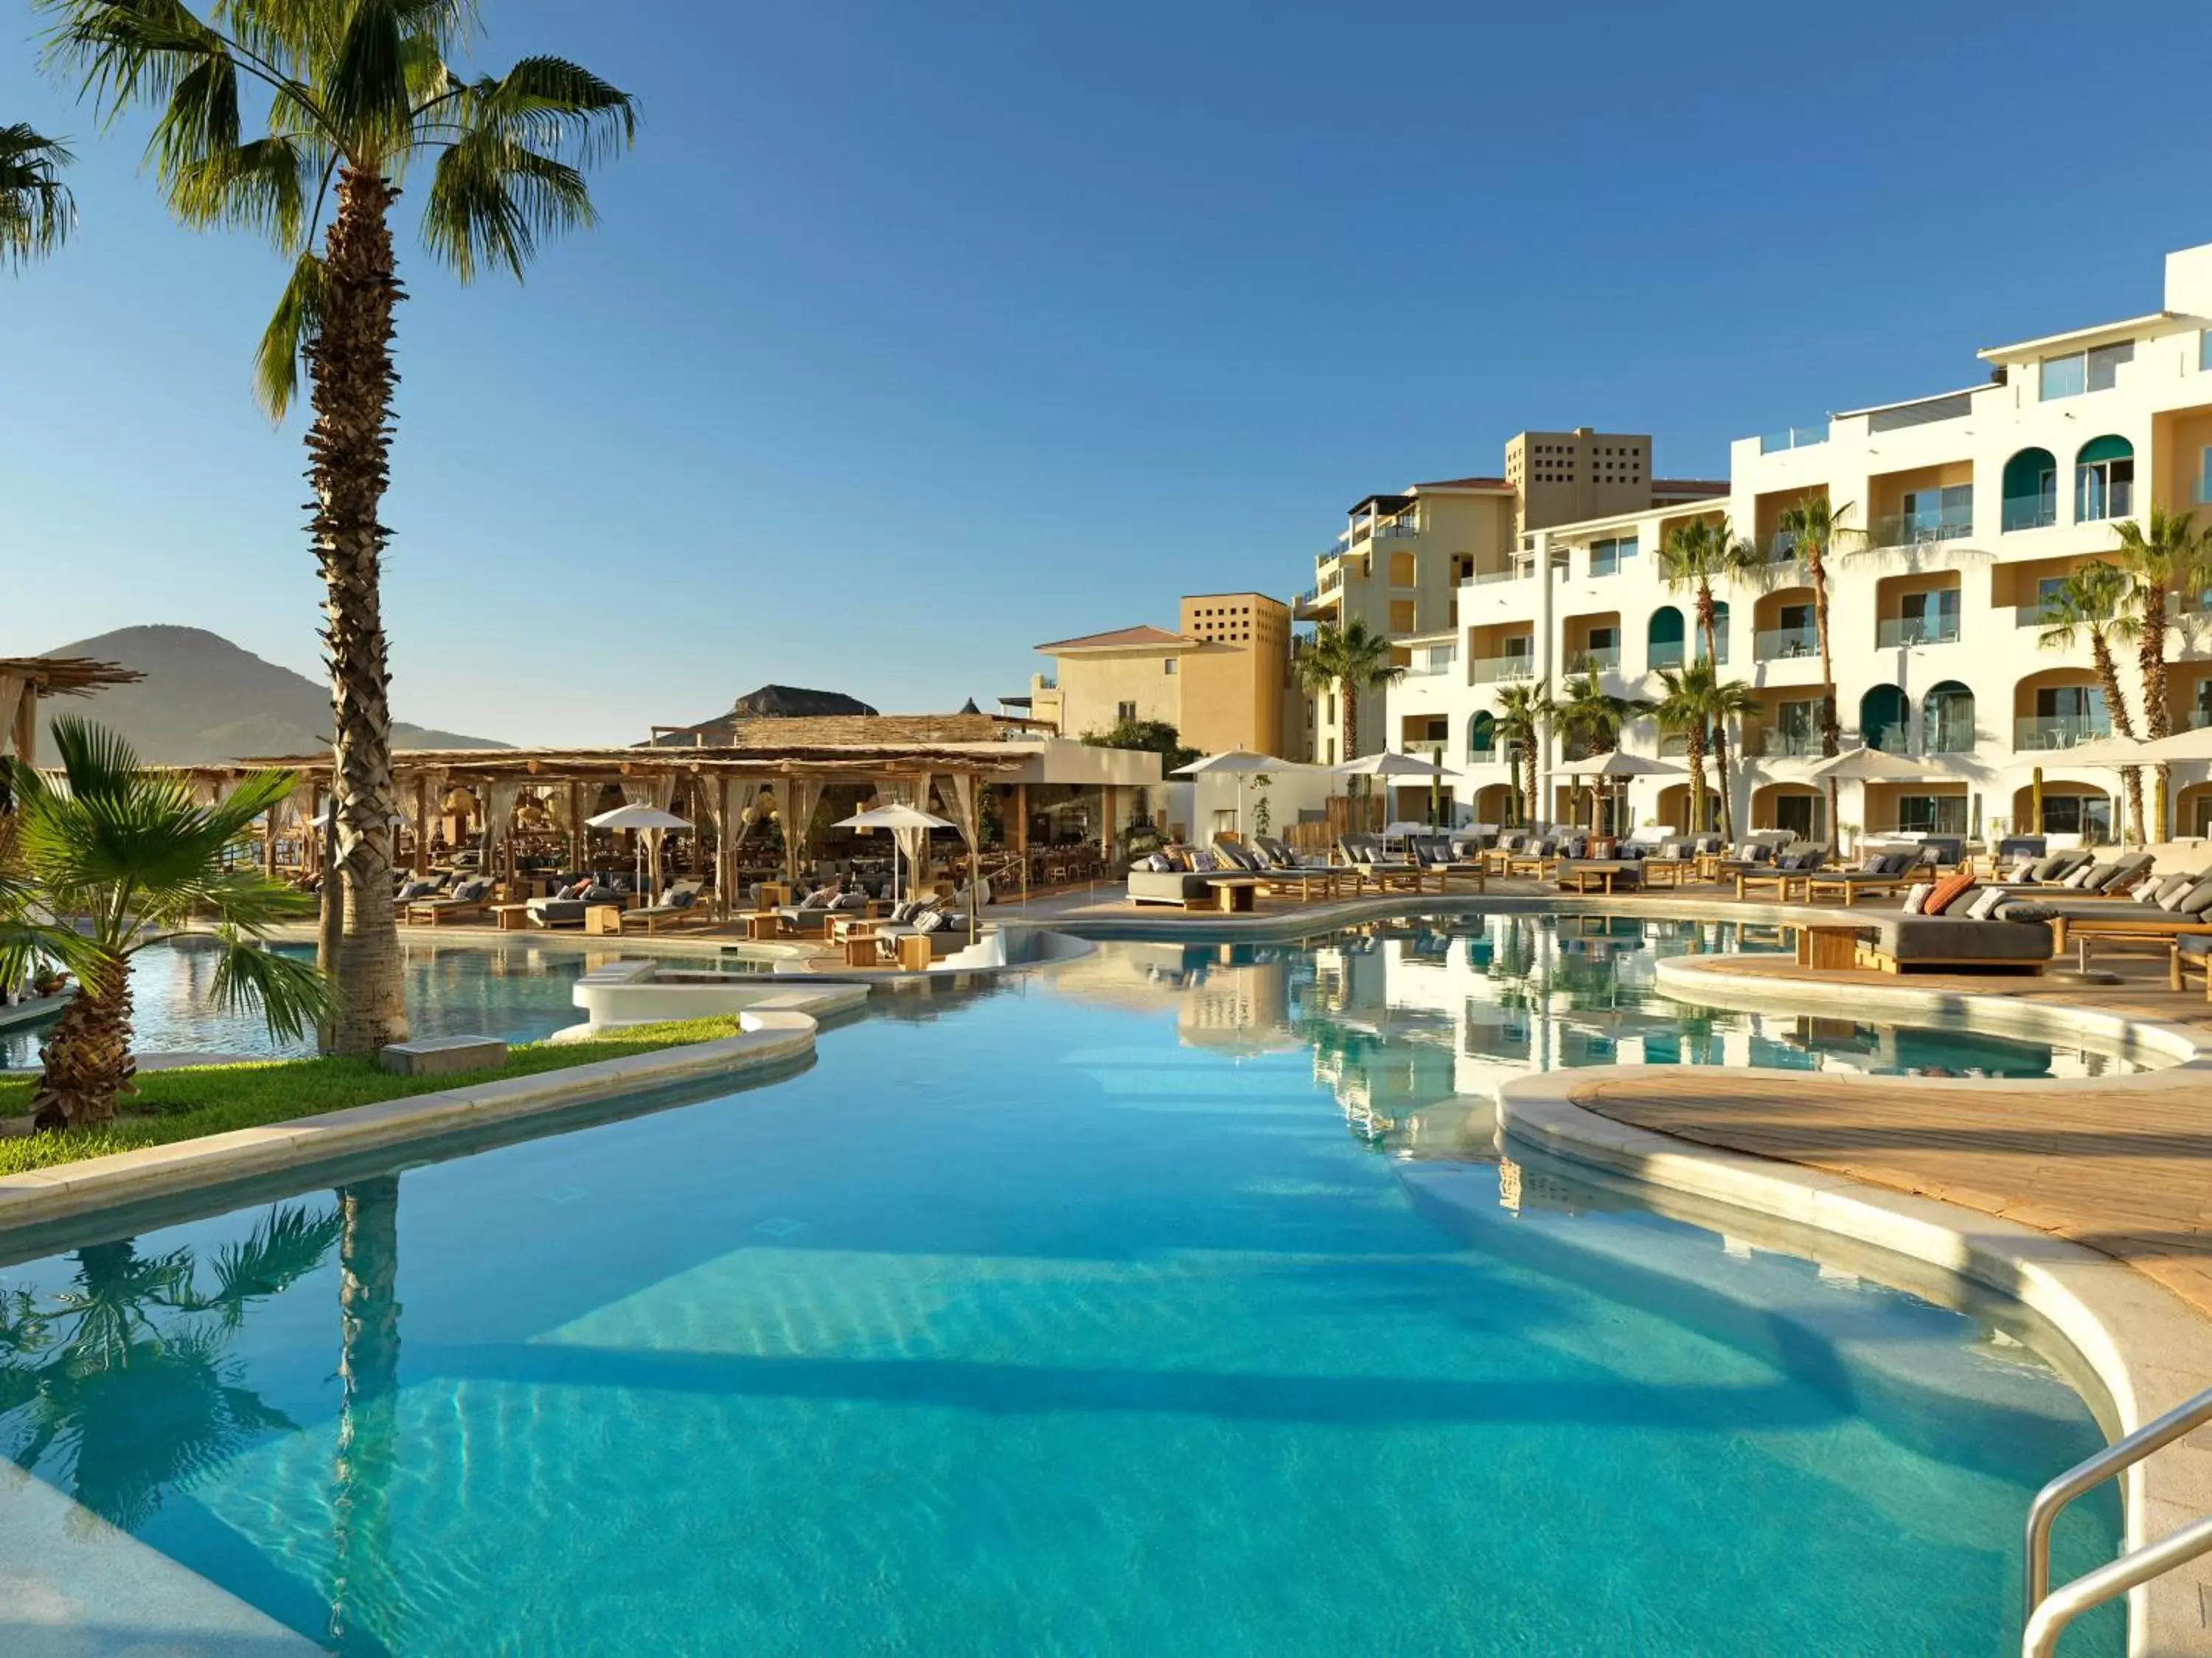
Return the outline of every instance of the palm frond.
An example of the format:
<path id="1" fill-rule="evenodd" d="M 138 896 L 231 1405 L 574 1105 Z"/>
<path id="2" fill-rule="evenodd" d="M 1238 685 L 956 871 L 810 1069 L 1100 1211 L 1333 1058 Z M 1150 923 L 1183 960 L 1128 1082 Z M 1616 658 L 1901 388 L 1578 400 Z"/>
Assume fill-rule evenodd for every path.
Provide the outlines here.
<path id="1" fill-rule="evenodd" d="M 280 1293 L 320 1266 L 339 1238 L 344 1221 L 338 1208 L 316 1211 L 301 1204 L 273 1209 L 244 1241 L 223 1246 L 213 1263 L 217 1286 L 202 1304 L 234 1316 L 250 1301 Z"/>
<path id="2" fill-rule="evenodd" d="M 60 716 L 52 722 L 51 731 L 70 798 L 79 802 L 128 797 L 143 775 L 135 750 L 118 731 L 77 716 Z"/>
<path id="3" fill-rule="evenodd" d="M 302 252 L 256 350 L 254 380 L 256 398 L 272 419 L 282 420 L 298 393 L 300 355 L 320 330 L 325 277 L 324 263 L 313 252 Z"/>
<path id="4" fill-rule="evenodd" d="M 171 163 L 166 156 L 161 163 L 173 207 L 185 223 L 198 228 L 228 226 L 258 230 L 282 248 L 297 247 L 305 232 L 307 192 L 323 162 L 316 148 L 294 135 L 256 139 Z"/>
<path id="5" fill-rule="evenodd" d="M 634 143 L 639 115 L 637 100 L 577 64 L 555 56 L 521 58 L 502 77 L 483 77 L 466 85 L 451 110 L 429 112 L 439 123 L 449 122 L 464 132 L 496 131 L 541 153 L 584 167 L 603 162 Z"/>
<path id="6" fill-rule="evenodd" d="M 60 169 L 74 162 L 74 155 L 58 141 L 44 137 L 25 123 L 0 126 L 0 257 L 16 268 L 60 247 L 75 224 L 74 197 L 58 176 Z"/>
<path id="7" fill-rule="evenodd" d="M 271 1034 L 282 1041 L 297 1041 L 320 1020 L 333 1015 L 338 1008 L 336 983 L 311 963 L 266 949 L 234 928 L 224 927 L 216 933 L 223 945 L 210 988 L 210 1001 L 226 1013 L 259 1012 Z"/>
<path id="8" fill-rule="evenodd" d="M 426 246 L 449 265 L 463 283 L 472 282 L 486 263 L 503 265 L 520 280 L 541 237 L 589 227 L 596 221 L 586 184 L 578 169 L 538 153 L 501 131 L 488 130 L 468 134 L 439 155 L 423 216 L 422 233 Z"/>
<path id="9" fill-rule="evenodd" d="M 305 918 L 317 912 L 317 897 L 268 876 L 257 869 L 239 869 L 211 875 L 180 886 L 178 893 L 180 909 L 187 912 L 210 911 L 226 924 L 258 937 L 279 923 Z"/>
<path id="10" fill-rule="evenodd" d="M 342 34 L 328 59 L 327 75 L 321 87 L 322 101 L 333 125 L 344 137 L 356 164 L 379 164 L 404 157 L 410 143 L 413 107 L 408 83 L 408 40 L 420 7 L 401 0 L 354 0 Z"/>
<path id="11" fill-rule="evenodd" d="M 46 39 L 45 55 L 49 66 L 82 82 L 106 119 L 112 119 L 133 101 L 168 100 L 180 81 L 210 52 L 223 49 L 220 35 L 179 0 L 38 0 L 40 9 L 58 18 Z"/>

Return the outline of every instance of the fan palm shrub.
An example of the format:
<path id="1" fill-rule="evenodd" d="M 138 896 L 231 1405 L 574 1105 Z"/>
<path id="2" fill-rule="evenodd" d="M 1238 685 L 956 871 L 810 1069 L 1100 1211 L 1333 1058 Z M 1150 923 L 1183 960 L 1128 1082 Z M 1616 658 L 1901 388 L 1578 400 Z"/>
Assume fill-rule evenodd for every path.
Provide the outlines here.
<path id="1" fill-rule="evenodd" d="M 226 800 L 202 806 L 176 776 L 142 769 L 130 747 L 110 730 L 67 716 L 51 728 L 62 766 L 58 784 L 13 758 L 3 763 L 16 808 L 10 819 L 14 873 L 0 893 L 0 980 L 16 975 L 33 955 L 59 960 L 75 973 L 80 986 L 45 1044 L 32 1106 L 38 1130 L 93 1127 L 112 1120 L 119 1096 L 133 1090 L 131 963 L 143 951 L 192 931 L 196 917 L 210 920 L 218 955 L 210 986 L 212 1000 L 226 1011 L 259 1009 L 275 1036 L 294 1041 L 332 1009 L 331 984 L 313 965 L 262 948 L 269 926 L 312 912 L 313 899 L 266 875 L 252 862 L 250 832 L 255 821 L 292 793 L 294 774 L 270 771 L 249 775 Z"/>
<path id="2" fill-rule="evenodd" d="M 73 197 L 58 175 L 75 158 L 62 143 L 40 134 L 26 123 L 0 125 L 0 259 L 17 267 L 52 252 L 64 241 L 75 221 Z"/>
<path id="3" fill-rule="evenodd" d="M 173 214 L 191 228 L 241 228 L 269 236 L 293 266 L 257 356 L 256 388 L 274 418 L 295 399 L 302 359 L 309 377 L 310 541 L 325 585 L 324 634 L 331 681 L 336 856 L 344 912 L 333 966 L 347 995 L 331 1042 L 337 1052 L 364 1056 L 406 1034 L 401 956 L 391 897 L 393 801 L 386 637 L 380 608 L 381 557 L 390 538 L 380 510 L 388 485 L 396 308 L 403 297 L 391 222 L 404 183 L 426 168 L 421 235 L 427 252 L 466 283 L 488 269 L 520 276 L 544 239 L 594 222 L 584 169 L 635 136 L 635 100 L 578 64 L 550 55 L 522 58 L 503 74 L 465 77 L 453 66 L 476 34 L 475 0 L 215 0 L 198 11 L 182 0 L 40 0 L 56 21 L 49 56 L 109 113 L 137 103 L 158 109 L 149 156 Z"/>
<path id="4" fill-rule="evenodd" d="M 1591 667 L 1564 686 L 1565 698 L 1555 706 L 1555 722 L 1565 737 L 1580 746 L 1588 758 L 1609 754 L 1618 749 L 1622 731 L 1629 722 L 1650 711 L 1654 704 L 1644 699 L 1617 695 L 1606 692 L 1597 670 Z M 1577 782 L 1576 809 L 1579 816 L 1581 784 Z"/>
<path id="5" fill-rule="evenodd" d="M 2141 625 L 2130 609 L 2129 576 L 2114 564 L 2099 559 L 2083 565 L 2068 576 L 2042 600 L 2039 644 L 2046 649 L 2071 649 L 2080 638 L 2086 638 L 2114 731 L 2130 741 L 2136 738 L 2136 728 L 2121 686 L 2113 646 L 2138 637 Z M 2142 768 L 2130 765 L 2123 771 L 2129 810 L 2139 841 L 2146 832 Z"/>
<path id="6" fill-rule="evenodd" d="M 1388 637 L 1372 631 L 1363 619 L 1355 618 L 1340 627 L 1325 624 L 1318 627 L 1311 642 L 1297 655 L 1296 669 L 1300 687 L 1310 694 L 1334 687 L 1339 694 L 1340 759 L 1346 762 L 1358 757 L 1358 704 L 1362 692 L 1379 690 L 1400 680 L 1407 670 L 1395 660 Z M 1372 779 L 1368 780 L 1368 798 L 1372 799 Z"/>
<path id="7" fill-rule="evenodd" d="M 2195 526 L 2193 513 L 2173 513 L 2154 503 L 2144 522 L 2124 519 L 2114 525 L 2118 541 L 2116 560 L 2127 579 L 2127 629 L 2136 646 L 2145 737 L 2153 741 L 2171 735 L 2166 644 L 2176 612 L 2191 607 L 2212 582 L 2212 545 Z M 2167 834 L 2171 768 L 2162 762 L 2154 767 L 2155 795 L 2148 838 L 2162 842 Z"/>
<path id="8" fill-rule="evenodd" d="M 1714 733 L 1724 730 L 1729 722 L 1758 714 L 1763 707 L 1751 687 L 1741 680 L 1722 680 L 1709 660 L 1659 672 L 1663 691 L 1654 712 L 1662 731 L 1684 736 L 1692 778 L 1688 832 L 1705 829 L 1705 760 L 1708 753 L 1716 752 Z M 1732 789 L 1728 771 L 1721 768 L 1716 779 L 1727 833 L 1733 838 L 1729 802 Z"/>
<path id="9" fill-rule="evenodd" d="M 1840 753 L 1840 724 L 1835 692 L 1831 635 L 1827 558 L 1841 541 L 1863 538 L 1864 532 L 1844 523 L 1854 504 L 1833 505 L 1826 493 L 1809 493 L 1781 514 L 1778 527 L 1792 538 L 1794 552 L 1804 564 L 1814 598 L 1814 621 L 1821 680 L 1820 725 L 1823 758 L 1833 758 Z M 1831 822 L 1834 822 L 1834 783 L 1829 783 Z"/>

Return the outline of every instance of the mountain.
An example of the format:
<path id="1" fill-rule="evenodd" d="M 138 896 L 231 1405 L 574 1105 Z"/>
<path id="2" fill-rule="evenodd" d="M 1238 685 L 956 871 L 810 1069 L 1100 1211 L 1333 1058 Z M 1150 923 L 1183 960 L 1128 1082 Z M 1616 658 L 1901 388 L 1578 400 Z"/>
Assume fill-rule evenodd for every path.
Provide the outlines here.
<path id="1" fill-rule="evenodd" d="M 42 705 L 40 762 L 51 765 L 55 758 L 44 724 L 55 713 L 82 713 L 121 732 L 148 763 L 174 764 L 306 754 L 326 748 L 331 725 L 329 689 L 295 672 L 264 661 L 213 632 L 184 626 L 152 625 L 127 628 L 55 648 L 46 655 L 88 657 L 137 669 L 147 676 L 137 683 L 101 690 L 88 698 L 58 698 Z M 499 748 L 508 745 L 394 721 L 392 741 L 398 748 Z"/>
<path id="2" fill-rule="evenodd" d="M 878 710 L 843 693 L 768 684 L 735 700 L 732 712 L 737 716 L 757 717 L 815 717 L 829 716 L 875 716 Z"/>

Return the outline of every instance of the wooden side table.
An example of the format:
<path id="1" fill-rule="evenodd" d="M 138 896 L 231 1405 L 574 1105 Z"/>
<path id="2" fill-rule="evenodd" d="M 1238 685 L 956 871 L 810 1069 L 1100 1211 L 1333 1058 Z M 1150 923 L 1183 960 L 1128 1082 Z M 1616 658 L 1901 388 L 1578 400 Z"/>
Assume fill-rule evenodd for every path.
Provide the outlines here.
<path id="1" fill-rule="evenodd" d="M 528 925 L 528 907 L 526 904 L 512 903 L 492 905 L 491 910 L 498 931 L 525 930 Z"/>
<path id="2" fill-rule="evenodd" d="M 878 965 L 880 960 L 879 942 L 873 930 L 854 930 L 848 933 L 843 940 L 844 962 L 849 967 L 871 967 Z"/>
<path id="3" fill-rule="evenodd" d="M 773 940 L 781 936 L 782 917 L 774 911 L 745 914 L 743 917 L 745 926 L 745 936 L 751 941 Z"/>
<path id="4" fill-rule="evenodd" d="M 1256 878 L 1244 877 L 1214 881 L 1212 885 L 1215 905 L 1223 914 L 1252 913 L 1255 910 L 1256 892 L 1260 883 Z"/>
<path id="5" fill-rule="evenodd" d="M 621 905 L 610 904 L 586 905 L 583 915 L 583 932 L 587 936 L 620 936 L 622 911 Z"/>
<path id="6" fill-rule="evenodd" d="M 1814 925 L 1801 925 L 1797 930 L 1796 956 L 1797 965 L 1816 971 L 1834 971 L 1853 968 L 1856 963 L 1857 932 L 1856 928 Z"/>
<path id="7" fill-rule="evenodd" d="M 933 960 L 932 936 L 925 934 L 903 934 L 897 938 L 898 966 L 902 972 L 917 972 L 928 971 Z"/>

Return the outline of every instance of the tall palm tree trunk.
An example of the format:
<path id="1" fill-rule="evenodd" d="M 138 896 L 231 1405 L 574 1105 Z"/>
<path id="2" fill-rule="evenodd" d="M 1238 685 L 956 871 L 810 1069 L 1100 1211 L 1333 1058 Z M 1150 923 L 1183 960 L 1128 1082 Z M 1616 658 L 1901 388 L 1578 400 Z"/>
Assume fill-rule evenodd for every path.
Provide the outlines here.
<path id="1" fill-rule="evenodd" d="M 1686 825 L 1685 832 L 1693 835 L 1700 832 L 1705 792 L 1705 745 L 1701 734 L 1692 733 L 1686 741 L 1686 757 L 1689 760 L 1691 775 L 1690 796 L 1686 814 Z"/>
<path id="2" fill-rule="evenodd" d="M 1830 625 L 1830 606 L 1825 565 L 1825 550 L 1814 540 L 1804 547 L 1808 579 L 1813 590 L 1816 638 L 1821 681 L 1820 722 L 1823 759 L 1832 759 L 1840 753 L 1840 722 L 1835 692 Z M 1839 792 L 1837 779 L 1832 776 L 1826 782 L 1829 844 L 1840 850 Z"/>
<path id="3" fill-rule="evenodd" d="M 135 1064 L 131 1056 L 133 1004 L 127 960 L 112 958 L 80 974 L 79 991 L 62 1013 L 40 1053 L 41 1071 L 32 1100 L 34 1129 L 43 1131 L 97 1126 L 113 1120 L 118 1095 L 134 1092 Z"/>
<path id="4" fill-rule="evenodd" d="M 398 380 L 392 357 L 394 308 L 402 296 L 387 218 L 398 192 L 378 174 L 348 168 L 340 175 L 337 207 L 326 244 L 319 331 L 307 349 L 314 418 L 307 440 L 316 508 L 310 525 L 325 587 L 325 633 L 333 698 L 333 784 L 337 826 L 337 861 L 329 875 L 343 875 L 344 917 L 336 967 L 343 1005 L 333 1032 L 335 1052 L 365 1057 L 409 1033 L 391 876 L 394 811 L 386 644 L 380 614 L 380 558 L 389 534 L 378 516 L 388 481 L 391 396 Z"/>
<path id="5" fill-rule="evenodd" d="M 2135 740 L 2134 722 L 2124 701 L 2117 667 L 2108 643 L 2101 632 L 2090 631 L 2092 655 L 2113 727 L 2123 738 Z M 2142 768 L 2131 766 L 2123 769 L 2128 810 L 2138 843 L 2148 843 L 2148 821 L 2144 816 Z"/>
<path id="6" fill-rule="evenodd" d="M 2164 592 L 2154 594 L 2154 604 L 2144 617 L 2138 648 L 2138 667 L 2143 692 L 2145 735 L 2154 741 L 2171 735 L 2167 708 L 2168 675 L 2165 653 Z M 2172 768 L 2163 762 L 2155 765 L 2154 817 L 2146 833 L 2151 842 L 2166 840 Z M 2107 691 L 2108 704 L 2112 693 Z"/>
<path id="7" fill-rule="evenodd" d="M 1716 721 L 1713 731 L 1713 755 L 1717 774 L 1723 836 L 1732 845 L 1735 840 L 1729 737 L 1724 719 Z M 1696 603 L 1699 626 L 1705 636 L 1707 660 L 1712 664 L 1717 684 L 1719 667 L 1714 600 L 1709 582 L 1699 582 Z"/>

